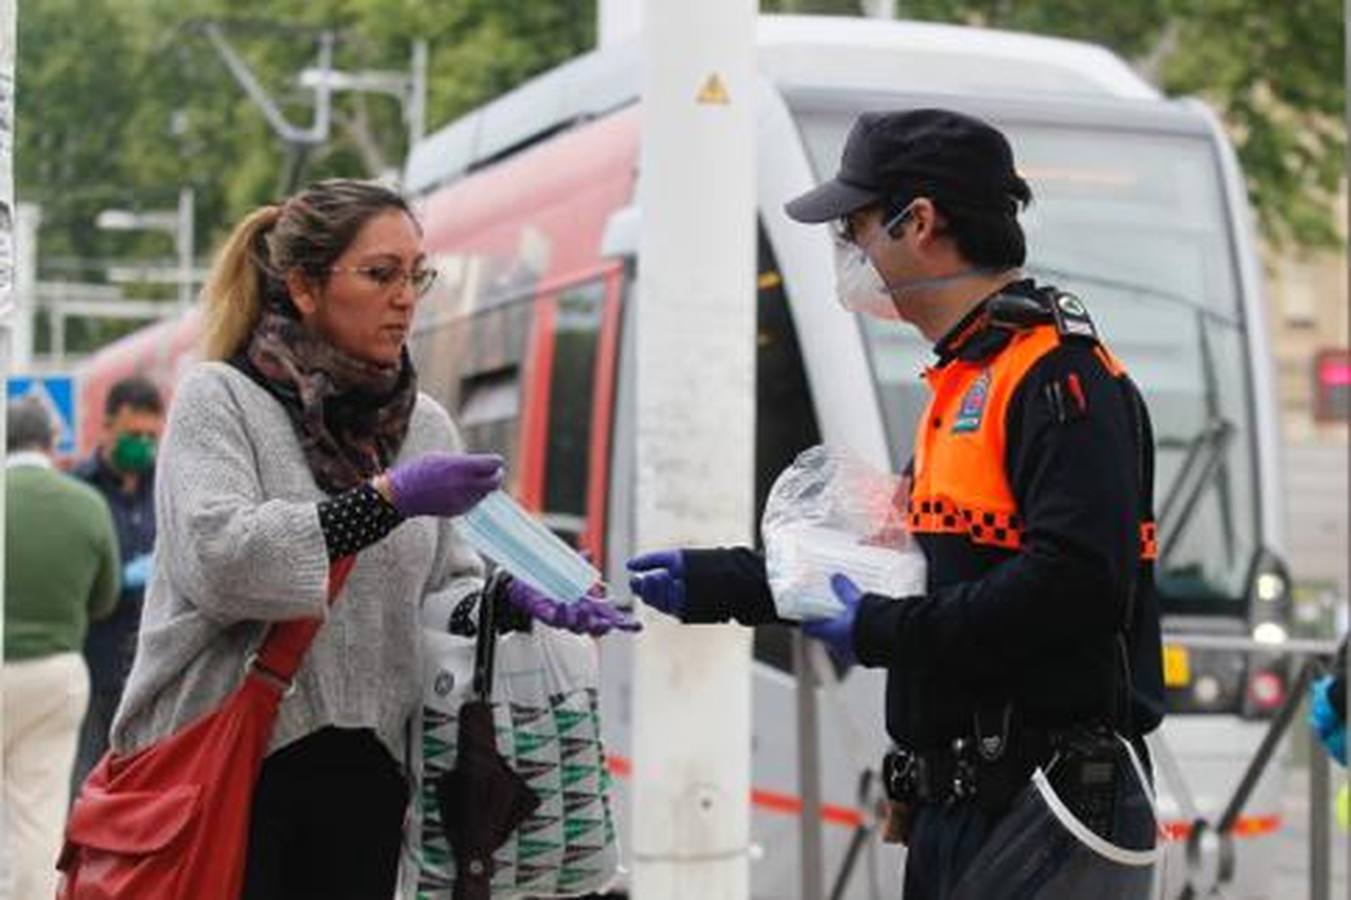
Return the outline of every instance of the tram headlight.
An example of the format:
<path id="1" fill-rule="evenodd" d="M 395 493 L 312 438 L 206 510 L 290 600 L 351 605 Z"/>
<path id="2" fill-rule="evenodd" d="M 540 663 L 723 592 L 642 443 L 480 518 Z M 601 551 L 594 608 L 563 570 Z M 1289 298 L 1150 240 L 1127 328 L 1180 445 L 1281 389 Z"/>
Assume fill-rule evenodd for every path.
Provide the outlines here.
<path id="1" fill-rule="evenodd" d="M 1269 621 L 1260 623 L 1253 629 L 1252 636 L 1253 640 L 1259 643 L 1274 645 L 1281 645 L 1288 639 L 1287 631 L 1281 624 Z"/>
<path id="2" fill-rule="evenodd" d="M 1255 594 L 1257 599 L 1265 603 L 1273 603 L 1285 596 L 1288 586 L 1285 577 L 1277 572 L 1265 571 L 1259 573 L 1255 581 Z"/>
<path id="3" fill-rule="evenodd" d="M 1270 718 L 1285 703 L 1291 674 L 1288 660 L 1281 652 L 1288 639 L 1293 606 L 1290 579 L 1283 561 L 1273 553 L 1264 549 L 1257 557 L 1250 575 L 1248 595 L 1248 610 L 1250 634 L 1253 640 L 1270 648 L 1270 652 L 1252 653 L 1246 655 L 1246 690 L 1242 696 L 1242 714 L 1254 718 Z"/>
<path id="4" fill-rule="evenodd" d="M 1215 706 L 1222 696 L 1223 690 L 1218 679 L 1210 675 L 1203 675 L 1196 678 L 1193 684 L 1193 697 L 1198 706 L 1203 709 L 1209 709 Z"/>
<path id="5" fill-rule="evenodd" d="M 1264 671 L 1256 674 L 1249 683 L 1249 699 L 1260 713 L 1272 713 L 1285 701 L 1285 681 L 1277 673 L 1270 671 Z"/>

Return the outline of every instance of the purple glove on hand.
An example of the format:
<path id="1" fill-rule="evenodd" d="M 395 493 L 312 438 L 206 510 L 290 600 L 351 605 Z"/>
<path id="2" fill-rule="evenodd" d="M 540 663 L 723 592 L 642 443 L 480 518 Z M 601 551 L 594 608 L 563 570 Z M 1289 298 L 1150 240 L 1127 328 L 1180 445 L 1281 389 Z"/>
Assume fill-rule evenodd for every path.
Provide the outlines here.
<path id="1" fill-rule="evenodd" d="M 641 623 L 598 596 L 590 595 L 569 603 L 553 600 L 522 580 L 513 578 L 507 588 L 507 600 L 516 608 L 532 618 L 552 627 L 563 629 L 576 634 L 589 634 L 598 638 L 613 630 L 635 632 L 642 629 Z"/>
<path id="2" fill-rule="evenodd" d="M 453 517 L 467 512 L 486 496 L 501 485 L 503 478 L 503 459 L 495 454 L 455 454 L 444 452 L 432 452 L 396 466 L 387 472 L 392 504 L 404 518 L 419 516 Z"/>

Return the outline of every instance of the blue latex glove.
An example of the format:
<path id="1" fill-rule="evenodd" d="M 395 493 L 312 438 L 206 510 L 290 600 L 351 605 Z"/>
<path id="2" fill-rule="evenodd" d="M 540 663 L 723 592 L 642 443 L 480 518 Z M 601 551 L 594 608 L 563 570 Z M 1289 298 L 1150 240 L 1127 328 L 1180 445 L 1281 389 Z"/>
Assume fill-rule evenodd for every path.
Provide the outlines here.
<path id="1" fill-rule="evenodd" d="M 686 609 L 685 563 L 682 550 L 665 550 L 640 555 L 628 561 L 627 567 L 631 574 L 630 587 L 632 593 L 652 608 L 671 616 L 683 619 Z"/>
<path id="2" fill-rule="evenodd" d="M 1341 711 L 1334 707 L 1329 697 L 1329 692 L 1335 677 L 1326 675 L 1311 684 L 1309 721 L 1312 730 L 1331 756 L 1344 766 L 1347 762 L 1346 728 L 1341 716 Z"/>
<path id="3" fill-rule="evenodd" d="M 831 577 L 831 588 L 844 607 L 843 611 L 833 618 L 804 621 L 800 627 L 803 632 L 822 641 L 837 664 L 841 666 L 850 666 L 856 662 L 853 645 L 853 634 L 857 612 L 863 593 L 857 585 L 845 575 L 837 573 Z"/>
<path id="4" fill-rule="evenodd" d="M 121 584 L 122 590 L 139 590 L 145 587 L 152 572 L 152 555 L 148 553 L 136 557 L 124 564 L 122 571 L 122 580 Z"/>
<path id="5" fill-rule="evenodd" d="M 601 637 L 613 630 L 636 632 L 642 629 L 641 624 L 597 594 L 585 596 L 573 602 L 560 602 L 548 597 L 521 579 L 512 579 L 507 589 L 507 599 L 513 606 L 546 625 L 575 633 Z"/>

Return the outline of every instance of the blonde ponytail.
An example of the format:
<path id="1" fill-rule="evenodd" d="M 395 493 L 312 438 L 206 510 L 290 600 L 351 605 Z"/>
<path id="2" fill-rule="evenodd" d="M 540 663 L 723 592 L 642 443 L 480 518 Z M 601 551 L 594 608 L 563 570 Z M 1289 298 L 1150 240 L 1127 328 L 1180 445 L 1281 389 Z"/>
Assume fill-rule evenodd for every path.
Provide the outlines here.
<path id="1" fill-rule="evenodd" d="M 254 211 L 235 227 L 216 257 L 204 287 L 203 357 L 208 360 L 224 360 L 234 355 L 243 346 L 256 326 L 262 310 L 261 282 L 268 264 L 265 242 L 260 239 L 266 230 L 276 225 L 282 214 L 282 206 L 266 206 Z"/>

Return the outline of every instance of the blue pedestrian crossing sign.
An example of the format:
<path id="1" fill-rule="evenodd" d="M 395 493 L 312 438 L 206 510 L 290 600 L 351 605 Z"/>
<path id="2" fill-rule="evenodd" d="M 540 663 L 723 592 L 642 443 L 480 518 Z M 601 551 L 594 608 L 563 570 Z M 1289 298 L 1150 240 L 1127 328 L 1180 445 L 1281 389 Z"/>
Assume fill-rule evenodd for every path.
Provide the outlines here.
<path id="1" fill-rule="evenodd" d="M 10 376 L 7 380 L 7 401 L 13 401 L 28 396 L 36 396 L 47 409 L 52 421 L 56 439 L 55 451 L 57 455 L 70 455 L 76 452 L 77 416 L 75 377 L 69 374 L 47 374 L 27 376 Z"/>

